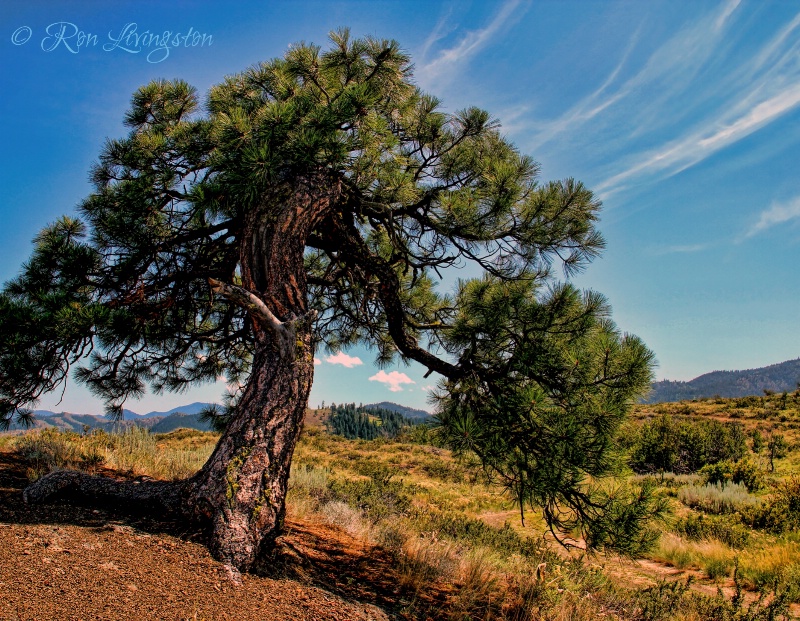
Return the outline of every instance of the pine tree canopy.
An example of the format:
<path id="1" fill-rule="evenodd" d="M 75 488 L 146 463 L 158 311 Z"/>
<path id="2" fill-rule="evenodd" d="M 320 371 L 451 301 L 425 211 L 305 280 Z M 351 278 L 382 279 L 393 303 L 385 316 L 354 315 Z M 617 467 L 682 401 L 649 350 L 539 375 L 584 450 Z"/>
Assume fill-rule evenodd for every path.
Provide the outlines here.
<path id="1" fill-rule="evenodd" d="M 360 343 L 373 348 L 381 365 L 413 360 L 440 377 L 437 402 L 440 432 L 454 450 L 474 452 L 519 505 L 543 508 L 546 520 L 557 535 L 577 529 L 590 546 L 629 551 L 652 540 L 644 521 L 659 510 L 647 491 L 611 485 L 609 477 L 622 467 L 615 436 L 632 403 L 651 384 L 653 355 L 638 338 L 618 331 L 603 296 L 577 289 L 568 279 L 597 256 L 605 244 L 596 227 L 600 202 L 579 180 L 540 181 L 538 164 L 504 137 L 499 122 L 477 107 L 447 113 L 438 99 L 414 86 L 411 61 L 395 41 L 351 38 L 346 29 L 332 34 L 329 49 L 303 44 L 292 46 L 283 57 L 259 64 L 214 85 L 202 105 L 194 88 L 181 80 L 153 82 L 136 90 L 124 119 L 130 133 L 106 143 L 90 176 L 95 188 L 73 215 L 60 218 L 37 235 L 32 257 L 0 294 L 0 423 L 26 417 L 40 395 L 60 388 L 70 375 L 104 399 L 111 413 L 120 412 L 124 401 L 147 391 L 177 391 L 224 376 L 256 391 L 254 375 L 260 357 L 278 356 L 312 372 L 315 346 L 336 350 Z M 463 280 L 448 294 L 437 285 L 447 270 L 469 267 L 481 276 Z M 310 330 L 310 347 L 298 335 Z"/>

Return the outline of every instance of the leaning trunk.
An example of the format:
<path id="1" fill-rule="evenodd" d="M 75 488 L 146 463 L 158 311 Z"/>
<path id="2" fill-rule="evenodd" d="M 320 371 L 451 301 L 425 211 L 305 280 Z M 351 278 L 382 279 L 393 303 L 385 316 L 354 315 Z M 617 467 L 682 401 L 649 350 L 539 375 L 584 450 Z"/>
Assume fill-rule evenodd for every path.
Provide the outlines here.
<path id="1" fill-rule="evenodd" d="M 210 519 L 212 528 L 211 550 L 216 557 L 240 571 L 249 569 L 257 557 L 272 545 L 282 526 L 285 510 L 285 499 L 292 455 L 300 433 L 313 377 L 313 361 L 299 351 L 311 352 L 310 329 L 297 333 L 298 358 L 290 360 L 273 351 L 261 351 L 256 354 L 250 379 L 233 417 L 212 456 L 187 490 L 189 503 L 195 512 Z"/>
<path id="2" fill-rule="evenodd" d="M 260 319 L 253 304 L 244 301 L 253 319 L 255 351 L 250 377 L 227 428 L 210 459 L 188 486 L 185 498 L 194 516 L 210 520 L 213 530 L 210 545 L 215 556 L 240 572 L 250 569 L 257 558 L 272 546 L 282 526 L 291 459 L 301 430 L 313 378 L 312 316 L 308 315 L 304 261 L 305 242 L 310 232 L 338 197 L 338 185 L 322 175 L 297 181 L 288 193 L 268 198 L 261 209 L 252 214 L 244 228 L 240 257 L 242 291 L 255 294 L 257 307 L 262 302 L 269 320 Z"/>
<path id="3" fill-rule="evenodd" d="M 336 181 L 322 174 L 298 179 L 264 200 L 262 207 L 251 214 L 243 228 L 240 251 L 241 285 L 209 279 L 212 289 L 248 310 L 253 323 L 254 353 L 250 377 L 234 414 L 208 462 L 194 478 L 176 483 L 148 482 L 133 485 L 77 472 L 55 472 L 39 480 L 24 492 L 27 502 L 44 502 L 56 495 L 76 494 L 117 502 L 129 501 L 139 506 L 156 506 L 171 511 L 178 511 L 211 527 L 210 547 L 215 556 L 227 564 L 233 576 L 252 568 L 257 558 L 272 546 L 282 527 L 291 459 L 301 430 L 313 377 L 313 315 L 307 311 L 304 253 L 308 235 L 340 197 L 340 187 Z"/>

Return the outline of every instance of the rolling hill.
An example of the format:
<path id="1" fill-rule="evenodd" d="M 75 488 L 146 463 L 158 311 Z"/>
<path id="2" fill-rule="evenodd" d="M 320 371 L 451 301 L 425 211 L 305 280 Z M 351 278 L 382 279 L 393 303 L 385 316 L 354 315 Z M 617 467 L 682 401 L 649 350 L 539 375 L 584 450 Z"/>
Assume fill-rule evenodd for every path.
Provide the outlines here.
<path id="1" fill-rule="evenodd" d="M 729 371 L 713 371 L 686 382 L 665 380 L 653 383 L 651 392 L 642 402 L 647 403 L 669 402 L 717 396 L 728 398 L 733 398 L 764 394 L 765 390 L 776 392 L 791 392 L 797 389 L 800 381 L 800 358 L 756 369 Z"/>

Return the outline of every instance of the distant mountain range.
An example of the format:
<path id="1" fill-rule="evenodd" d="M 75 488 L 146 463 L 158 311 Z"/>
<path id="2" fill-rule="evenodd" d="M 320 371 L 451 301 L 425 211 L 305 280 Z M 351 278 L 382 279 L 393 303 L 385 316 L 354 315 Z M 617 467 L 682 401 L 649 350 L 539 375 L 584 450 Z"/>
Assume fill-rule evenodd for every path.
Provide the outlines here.
<path id="1" fill-rule="evenodd" d="M 199 420 L 199 413 L 202 409 L 211 404 L 196 402 L 185 406 L 181 406 L 165 412 L 150 412 L 144 415 L 140 415 L 130 410 L 124 410 L 124 420 L 118 423 L 110 420 L 106 416 L 86 414 L 76 414 L 65 412 L 58 413 L 47 410 L 35 410 L 34 428 L 42 429 L 49 428 L 55 428 L 65 431 L 83 432 L 86 428 L 91 429 L 100 429 L 111 431 L 122 427 L 134 425 L 150 429 L 154 433 L 166 433 L 179 428 L 190 428 L 205 431 L 210 430 L 209 422 Z M 14 431 L 22 429 L 18 424 L 12 424 L 9 430 Z"/>
<path id="2" fill-rule="evenodd" d="M 686 382 L 664 380 L 652 384 L 652 391 L 642 402 L 653 403 L 668 402 L 718 396 L 726 398 L 734 398 L 755 395 L 762 395 L 765 390 L 776 392 L 791 392 L 797 389 L 800 381 L 800 358 L 756 369 L 736 371 L 713 371 Z"/>
<path id="3" fill-rule="evenodd" d="M 732 398 L 763 394 L 764 390 L 776 392 L 791 392 L 797 389 L 800 381 L 800 358 L 756 369 L 737 371 L 713 371 L 686 382 L 664 380 L 653 383 L 651 392 L 642 402 L 651 404 L 655 403 L 715 397 Z M 124 425 L 136 425 L 148 428 L 155 433 L 164 433 L 183 427 L 209 431 L 209 424 L 199 420 L 199 411 L 212 404 L 195 402 L 165 411 L 152 411 L 142 415 L 130 410 L 124 410 Z M 120 424 L 112 422 L 104 416 L 36 410 L 34 427 L 39 428 L 55 427 L 64 430 L 81 432 L 87 427 L 91 429 L 98 428 L 110 431 Z M 430 419 L 432 415 L 427 411 L 385 401 L 364 406 L 367 410 L 380 408 L 397 412 L 409 419 L 423 421 Z M 10 430 L 16 430 L 20 427 L 13 424 Z"/>
<path id="4" fill-rule="evenodd" d="M 190 404 L 177 407 L 167 411 L 152 411 L 146 414 L 140 414 L 128 409 L 123 410 L 124 420 L 135 420 L 159 417 L 164 418 L 176 413 L 189 414 L 198 414 L 204 408 L 212 404 L 201 402 L 195 402 Z M 48 417 L 56 415 L 55 412 L 47 410 L 35 410 L 34 413 L 37 417 Z"/>
<path id="5" fill-rule="evenodd" d="M 201 402 L 196 402 L 166 411 L 152 411 L 145 414 L 139 414 L 131 410 L 124 409 L 124 421 L 116 423 L 101 415 L 79 414 L 64 412 L 57 413 L 49 410 L 35 410 L 34 428 L 43 429 L 51 427 L 66 431 L 82 432 L 86 429 L 100 429 L 111 431 L 120 427 L 135 425 L 147 428 L 154 433 L 166 433 L 179 428 L 190 428 L 205 431 L 210 430 L 210 424 L 199 419 L 200 411 L 212 404 Z M 364 406 L 373 409 L 381 408 L 398 412 L 407 418 L 414 420 L 427 420 L 432 416 L 426 411 L 388 402 L 383 402 Z M 11 424 L 10 431 L 16 431 L 23 429 L 18 424 Z"/>

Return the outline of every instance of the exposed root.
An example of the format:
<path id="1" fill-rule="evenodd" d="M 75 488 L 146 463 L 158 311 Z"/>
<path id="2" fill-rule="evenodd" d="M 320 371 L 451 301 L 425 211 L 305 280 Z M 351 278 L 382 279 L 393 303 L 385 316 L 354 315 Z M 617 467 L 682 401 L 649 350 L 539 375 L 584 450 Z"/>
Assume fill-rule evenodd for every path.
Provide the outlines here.
<path id="1" fill-rule="evenodd" d="M 181 512 L 182 499 L 185 482 L 170 482 L 150 480 L 138 481 L 121 480 L 74 471 L 58 471 L 46 475 L 30 485 L 23 492 L 23 500 L 29 504 L 42 504 L 55 499 L 68 498 L 75 498 L 103 503 L 123 504 L 147 511 Z"/>
<path id="2" fill-rule="evenodd" d="M 228 562 L 223 565 L 223 570 L 227 579 L 236 586 L 240 586 L 243 584 L 242 579 L 241 572 Z"/>

